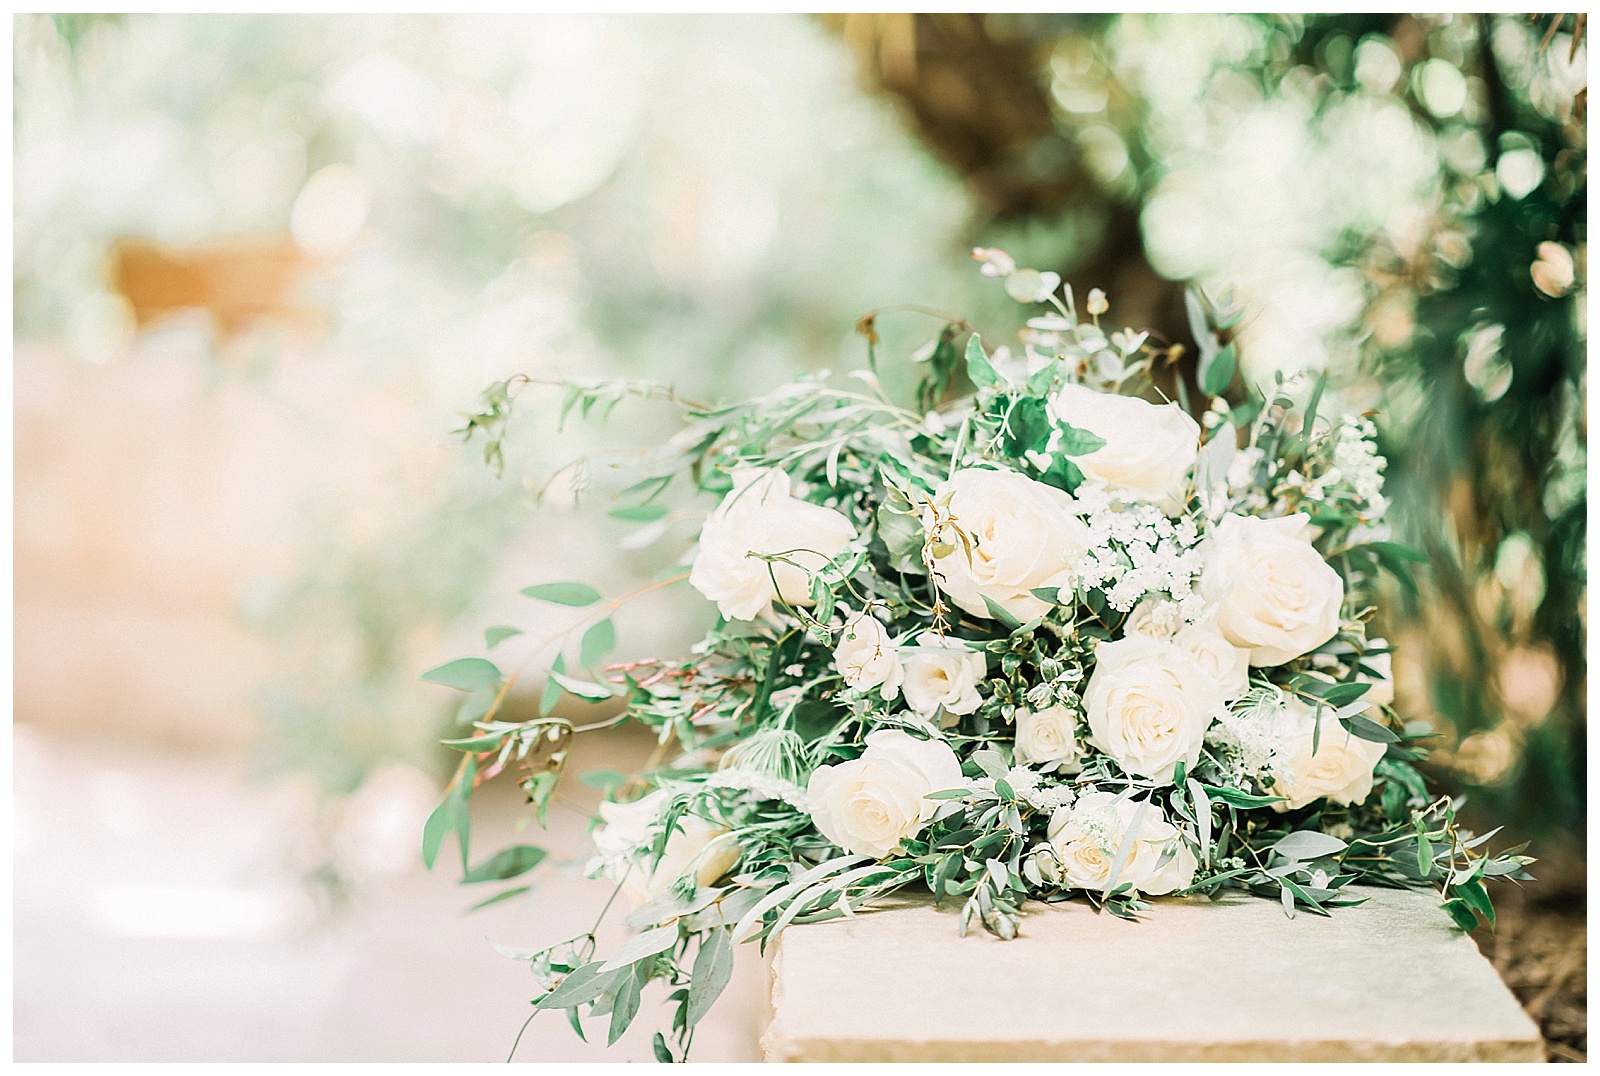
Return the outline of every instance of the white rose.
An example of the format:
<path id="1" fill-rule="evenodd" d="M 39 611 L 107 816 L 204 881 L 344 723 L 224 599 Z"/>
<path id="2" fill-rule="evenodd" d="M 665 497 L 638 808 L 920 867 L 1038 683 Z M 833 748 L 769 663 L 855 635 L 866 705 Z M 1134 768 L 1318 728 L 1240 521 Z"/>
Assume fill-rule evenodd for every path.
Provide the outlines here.
<path id="1" fill-rule="evenodd" d="M 765 613 L 778 596 L 792 605 L 811 605 L 809 575 L 840 553 L 856 534 L 855 526 L 842 513 L 791 496 L 789 475 L 777 469 L 739 468 L 733 474 L 734 486 L 704 526 L 690 578 L 691 584 L 715 604 L 728 620 L 751 620 Z M 783 555 L 793 563 L 767 562 L 751 554 Z"/>
<path id="2" fill-rule="evenodd" d="M 1357 737 L 1347 731 L 1324 711 L 1315 754 L 1312 749 L 1316 720 L 1314 708 L 1292 696 L 1278 718 L 1280 731 L 1270 764 L 1274 779 L 1272 794 L 1284 797 L 1287 802 L 1274 804 L 1274 809 L 1280 812 L 1303 807 L 1323 796 L 1342 806 L 1363 802 L 1372 790 L 1374 768 L 1386 751 L 1386 745 Z"/>
<path id="3" fill-rule="evenodd" d="M 1198 759 L 1206 729 L 1225 704 L 1217 682 L 1188 651 L 1174 643 L 1135 633 L 1118 641 L 1100 643 L 1095 654 L 1096 663 L 1083 697 L 1093 745 L 1112 757 L 1126 772 L 1164 783 L 1170 782 L 1181 759 L 1191 771 Z"/>
<path id="4" fill-rule="evenodd" d="M 1059 589 L 1071 585 L 1071 573 L 1088 549 L 1088 528 L 1074 512 L 1072 499 L 1061 490 L 1010 471 L 960 469 L 935 491 L 936 501 L 948 494 L 953 525 L 969 540 L 965 543 L 946 525 L 941 538 L 952 549 L 933 562 L 940 587 L 962 610 L 981 618 L 992 618 L 983 598 L 989 598 L 1023 622 L 1046 613 L 1053 606 L 1030 593 L 1037 588 Z"/>
<path id="5" fill-rule="evenodd" d="M 1140 633 L 1159 639 L 1170 639 L 1183 625 L 1180 608 L 1177 602 L 1154 596 L 1147 596 L 1139 601 L 1129 613 L 1123 624 L 1124 634 Z"/>
<path id="6" fill-rule="evenodd" d="M 1249 652 L 1230 643 L 1217 629 L 1217 615 L 1214 609 L 1206 612 L 1198 621 L 1180 629 L 1172 639 L 1175 643 L 1191 653 L 1202 668 L 1212 675 L 1217 682 L 1225 702 L 1230 702 L 1244 694 L 1249 688 Z"/>
<path id="7" fill-rule="evenodd" d="M 1019 711 L 1016 718 L 1015 739 L 1015 761 L 1025 764 L 1056 764 L 1057 771 L 1074 772 L 1080 769 L 1083 747 L 1077 738 L 1075 717 L 1071 711 L 1060 705 L 1054 705 L 1038 711 Z"/>
<path id="8" fill-rule="evenodd" d="M 1071 459 L 1087 479 L 1101 483 L 1130 500 L 1159 504 L 1170 515 L 1182 511 L 1190 472 L 1198 457 L 1201 432 L 1199 425 L 1176 404 L 1157 405 L 1132 397 L 1100 392 L 1078 385 L 1064 385 L 1051 401 L 1050 410 L 1059 421 L 1094 434 L 1107 442 L 1099 450 Z"/>
<path id="9" fill-rule="evenodd" d="M 940 740 L 919 740 L 900 730 L 879 730 L 866 737 L 866 751 L 855 760 L 817 768 L 811 776 L 807 790 L 807 808 L 819 832 L 844 850 L 882 860 L 892 854 L 903 840 L 921 832 L 940 804 L 925 798 L 929 793 L 966 786 L 960 764 L 951 748 Z"/>
<path id="10" fill-rule="evenodd" d="M 730 831 L 694 814 L 680 816 L 659 860 L 653 866 L 643 861 L 643 850 L 653 838 L 662 813 L 672 794 L 663 788 L 631 803 L 602 802 L 598 809 L 604 824 L 593 832 L 593 840 L 607 876 L 622 885 L 625 894 L 635 906 L 664 893 L 680 877 L 693 870 L 697 885 L 708 886 L 725 875 L 738 861 L 741 850 Z"/>
<path id="11" fill-rule="evenodd" d="M 1125 882 L 1144 895 L 1162 895 L 1190 885 L 1197 866 L 1196 857 L 1156 804 L 1133 801 L 1108 792 L 1090 792 L 1079 797 L 1072 806 L 1057 809 L 1046 831 L 1050 855 L 1041 857 L 1040 864 L 1055 881 L 1077 888 L 1105 892 L 1111 880 L 1111 869 L 1136 817 L 1140 818 L 1139 827 L 1116 879 L 1118 888 Z"/>
<path id="12" fill-rule="evenodd" d="M 930 719 L 942 705 L 949 714 L 962 715 L 974 712 L 982 702 L 977 686 L 985 674 L 985 656 L 970 650 L 957 640 L 943 640 L 931 633 L 918 637 L 918 649 L 908 651 L 904 660 L 904 692 L 907 706 Z"/>
<path id="13" fill-rule="evenodd" d="M 1308 652 L 1332 638 L 1339 629 L 1344 583 L 1311 544 L 1307 531 L 1310 517 L 1300 514 L 1270 520 L 1232 514 L 1225 516 L 1202 546 L 1205 565 L 1200 578 L 1201 594 L 1218 607 L 1217 626 L 1226 639 L 1250 652 L 1251 666 L 1276 666 Z"/>
<path id="14" fill-rule="evenodd" d="M 1395 688 L 1392 667 L 1392 654 L 1386 652 L 1379 654 L 1369 654 L 1360 659 L 1360 663 L 1375 672 L 1378 678 L 1372 681 L 1372 686 L 1362 698 L 1378 705 L 1391 706 L 1395 699 Z M 1368 641 L 1369 648 L 1387 649 L 1389 645 L 1384 638 L 1374 638 Z"/>
<path id="15" fill-rule="evenodd" d="M 849 687 L 863 690 L 879 687 L 882 699 L 891 700 L 898 696 L 905 672 L 896 649 L 882 623 L 863 611 L 855 615 L 846 623 L 835 651 L 834 665 Z"/>

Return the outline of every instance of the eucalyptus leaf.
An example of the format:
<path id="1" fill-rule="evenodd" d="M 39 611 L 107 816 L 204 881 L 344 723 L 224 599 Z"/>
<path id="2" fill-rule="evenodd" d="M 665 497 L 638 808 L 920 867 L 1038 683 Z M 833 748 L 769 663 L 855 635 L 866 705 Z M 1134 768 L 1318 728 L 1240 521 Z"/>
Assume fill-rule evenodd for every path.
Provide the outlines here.
<path id="1" fill-rule="evenodd" d="M 991 386 L 997 384 L 999 379 L 984 350 L 978 334 L 974 333 L 969 337 L 965 354 L 966 365 L 968 376 L 976 386 Z"/>
<path id="2" fill-rule="evenodd" d="M 1342 852 L 1347 846 L 1345 841 L 1322 832 L 1310 830 L 1293 831 L 1273 844 L 1271 850 L 1292 860 L 1305 861 Z"/>
<path id="3" fill-rule="evenodd" d="M 497 686 L 502 678 L 501 670 L 490 661 L 480 658 L 460 658 L 429 669 L 421 675 L 421 680 L 469 692 Z"/>
<path id="4" fill-rule="evenodd" d="M 520 592 L 527 597 L 555 604 L 571 607 L 586 607 L 600 600 L 600 593 L 589 585 L 575 582 L 559 582 L 528 586 Z"/>
<path id="5" fill-rule="evenodd" d="M 611 688 L 594 682 L 577 679 L 552 670 L 549 675 L 549 679 L 574 696 L 591 701 L 599 701 L 613 697 L 614 693 Z"/>
<path id="6" fill-rule="evenodd" d="M 581 640 L 579 650 L 579 664 L 585 667 L 590 667 L 596 664 L 615 647 L 616 639 L 614 624 L 609 617 L 594 624 L 586 630 Z"/>
<path id="7" fill-rule="evenodd" d="M 612 971 L 671 948 L 679 941 L 680 932 L 677 925 L 673 924 L 647 930 L 632 938 L 612 957 L 603 964 L 601 971 Z"/>
<path id="8" fill-rule="evenodd" d="M 498 625 L 485 629 L 485 649 L 492 649 L 506 639 L 522 634 L 522 629 L 510 626 Z"/>
<path id="9" fill-rule="evenodd" d="M 692 969 L 686 1021 L 690 1027 L 697 1025 L 726 987 L 731 977 L 734 963 L 730 930 L 718 929 L 703 937 Z"/>
<path id="10" fill-rule="evenodd" d="M 548 856 L 547 850 L 531 845 L 514 845 L 500 851 L 488 860 L 467 872 L 460 881 L 465 884 L 505 880 L 516 877 L 532 869 Z"/>
<path id="11" fill-rule="evenodd" d="M 620 507 L 612 510 L 608 513 L 610 517 L 625 521 L 643 523 L 654 522 L 668 515 L 668 508 L 661 504 L 652 503 Z"/>
<path id="12" fill-rule="evenodd" d="M 576 968 L 562 979 L 553 990 L 537 1000 L 534 1005 L 540 1009 L 573 1007 L 593 1001 L 606 991 L 615 981 L 615 975 L 602 972 L 603 961 L 592 961 Z"/>

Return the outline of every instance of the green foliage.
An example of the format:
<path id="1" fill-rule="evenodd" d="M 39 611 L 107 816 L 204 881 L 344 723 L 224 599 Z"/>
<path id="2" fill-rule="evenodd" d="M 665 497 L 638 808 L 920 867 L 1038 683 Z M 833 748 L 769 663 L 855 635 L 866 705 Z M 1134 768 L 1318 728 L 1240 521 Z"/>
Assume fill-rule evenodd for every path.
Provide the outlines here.
<path id="1" fill-rule="evenodd" d="M 588 584 L 569 582 L 560 582 L 534 585 L 524 588 L 521 592 L 525 597 L 570 607 L 586 607 L 600 601 L 601 594 Z"/>
<path id="2" fill-rule="evenodd" d="M 438 666 L 423 673 L 420 679 L 469 692 L 498 686 L 502 678 L 499 668 L 489 661 L 479 658 L 462 658 Z"/>

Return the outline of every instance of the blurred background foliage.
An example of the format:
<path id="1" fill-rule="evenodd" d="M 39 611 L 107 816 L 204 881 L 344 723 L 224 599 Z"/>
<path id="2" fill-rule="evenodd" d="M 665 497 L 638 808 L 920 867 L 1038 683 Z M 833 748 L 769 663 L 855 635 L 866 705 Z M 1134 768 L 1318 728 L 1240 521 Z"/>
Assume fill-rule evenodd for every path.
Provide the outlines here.
<path id="1" fill-rule="evenodd" d="M 14 25 L 15 335 L 82 369 L 125 368 L 179 353 L 217 389 L 259 395 L 309 458 L 274 532 L 282 554 L 244 567 L 236 581 L 238 615 L 271 646 L 272 667 L 254 701 L 270 766 L 314 769 L 333 792 L 348 792 L 385 759 L 428 764 L 447 700 L 414 680 L 428 664 L 474 650 L 482 626 L 528 615 L 506 599 L 524 584 L 578 574 L 617 586 L 651 577 L 681 551 L 646 542 L 609 556 L 622 532 L 560 512 L 532 514 L 533 492 L 570 456 L 670 430 L 670 413 L 626 403 L 609 426 L 548 437 L 556 407 L 534 395 L 502 482 L 447 436 L 487 382 L 515 373 L 668 380 L 689 397 L 736 397 L 807 370 L 861 365 L 855 318 L 888 303 L 919 302 L 1004 328 L 1015 316 L 965 259 L 971 245 L 996 246 L 1111 297 L 1113 317 L 1191 347 L 1182 288 L 1234 293 L 1251 311 L 1238 343 L 1248 379 L 1326 377 L 1342 404 L 1375 411 L 1390 455 L 1395 534 L 1428 552 L 1417 595 L 1396 594 L 1400 709 L 1441 725 L 1435 769 L 1517 830 L 1580 835 L 1585 821 L 1586 44 L 1575 16 L 1346 15 L 1339 16 L 869 15 L 740 18 L 19 16 Z M 910 318 L 882 321 L 885 381 L 904 397 L 914 377 L 906 358 L 939 326 Z M 622 647 L 682 646 L 703 609 L 681 597 Z"/>

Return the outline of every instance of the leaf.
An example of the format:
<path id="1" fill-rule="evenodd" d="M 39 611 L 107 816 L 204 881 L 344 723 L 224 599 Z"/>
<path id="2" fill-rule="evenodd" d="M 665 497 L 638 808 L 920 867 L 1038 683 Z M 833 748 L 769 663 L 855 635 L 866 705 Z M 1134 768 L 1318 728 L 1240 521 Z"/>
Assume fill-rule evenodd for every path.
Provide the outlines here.
<path id="1" fill-rule="evenodd" d="M 968 339 L 965 356 L 968 377 L 976 386 L 991 386 L 999 383 L 999 378 L 989 361 L 978 335 L 974 332 Z"/>
<path id="2" fill-rule="evenodd" d="M 579 663 L 587 668 L 594 665 L 614 648 L 616 639 L 613 621 L 609 617 L 596 623 L 586 630 L 580 642 L 579 655 Z"/>
<path id="3" fill-rule="evenodd" d="M 1238 807 L 1249 808 L 1264 806 L 1285 801 L 1283 797 L 1253 795 L 1232 789 L 1201 784 L 1201 788 L 1212 798 Z"/>
<path id="4" fill-rule="evenodd" d="M 466 910 L 470 913 L 513 898 L 528 892 L 534 887 L 530 885 L 523 885 L 503 891 L 473 905 Z"/>
<path id="5" fill-rule="evenodd" d="M 1050 438 L 1052 426 L 1046 401 L 1034 398 L 1022 398 L 999 410 L 1005 419 L 1004 450 L 1010 457 L 1021 458 L 1029 451 L 1043 449 Z"/>
<path id="6" fill-rule="evenodd" d="M 708 1011 L 726 987 L 731 977 L 734 963 L 730 930 L 719 929 L 702 939 L 692 971 L 688 1002 L 687 1023 L 691 1027 L 697 1024 Z"/>
<path id="7" fill-rule="evenodd" d="M 768 911 L 774 908 L 785 899 L 799 893 L 818 880 L 848 869 L 865 861 L 868 857 L 857 854 L 849 854 L 818 864 L 791 881 L 774 888 L 753 905 L 739 920 L 734 927 L 733 941 L 742 941 L 749 937 Z"/>
<path id="8" fill-rule="evenodd" d="M 426 868 L 431 870 L 433 866 L 445 835 L 451 827 L 451 815 L 455 801 L 453 796 L 447 796 L 434 810 L 427 819 L 423 828 L 422 847 L 422 857 Z"/>
<path id="9" fill-rule="evenodd" d="M 1372 685 L 1364 682 L 1338 684 L 1322 693 L 1321 697 L 1328 705 L 1337 708 L 1352 702 L 1366 694 Z"/>
<path id="10" fill-rule="evenodd" d="M 1078 456 L 1090 454 L 1105 446 L 1106 440 L 1092 432 L 1063 423 L 1059 427 L 1064 435 L 1057 451 L 1063 456 Z"/>
<path id="11" fill-rule="evenodd" d="M 978 764 L 986 775 L 997 780 L 1006 776 L 1010 768 L 999 751 L 992 748 L 983 748 L 973 754 L 970 760 Z"/>
<path id="12" fill-rule="evenodd" d="M 599 600 L 601 596 L 594 588 L 586 584 L 573 582 L 560 582 L 534 585 L 525 588 L 520 592 L 526 597 L 570 607 L 585 607 L 593 604 Z"/>
<path id="13" fill-rule="evenodd" d="M 997 602 L 986 594 L 982 596 L 987 610 L 992 618 L 998 621 L 1008 629 L 1014 631 L 1022 626 L 1018 619 Z"/>
<path id="14" fill-rule="evenodd" d="M 666 505 L 650 503 L 616 508 L 607 513 L 610 517 L 624 521 L 645 523 L 653 522 L 662 518 L 668 514 L 668 509 Z"/>
<path id="15" fill-rule="evenodd" d="M 496 749 L 500 746 L 505 737 L 506 732 L 497 732 L 468 738 L 441 740 L 442 745 L 458 750 L 473 753 L 481 753 Z"/>
<path id="16" fill-rule="evenodd" d="M 625 783 L 628 779 L 626 775 L 614 770 L 598 770 L 585 773 L 578 777 L 579 782 L 589 787 L 595 788 L 608 793 Z"/>
<path id="17" fill-rule="evenodd" d="M 1460 898 L 1453 898 L 1445 902 L 1442 906 L 1450 915 L 1460 929 L 1469 933 L 1477 929 L 1478 923 L 1470 905 L 1464 900 Z"/>
<path id="18" fill-rule="evenodd" d="M 1347 846 L 1345 841 L 1322 832 L 1310 830 L 1303 830 L 1290 833 L 1273 844 L 1270 849 L 1291 860 L 1305 861 L 1342 852 Z"/>
<path id="19" fill-rule="evenodd" d="M 1188 778 L 1187 787 L 1190 794 L 1199 828 L 1202 861 L 1209 865 L 1212 839 L 1212 818 L 1210 801 L 1202 785 L 1193 778 Z"/>
<path id="20" fill-rule="evenodd" d="M 602 973 L 602 961 L 593 961 L 580 966 L 567 975 L 553 990 L 537 1000 L 534 1007 L 541 1009 L 573 1007 L 593 1001 L 606 991 L 615 979 L 612 975 Z"/>
<path id="21" fill-rule="evenodd" d="M 523 634 L 522 629 L 509 626 L 493 626 L 485 629 L 485 643 L 486 649 L 492 649 L 501 642 L 508 638 Z"/>
<path id="22" fill-rule="evenodd" d="M 1381 743 L 1399 743 L 1399 736 L 1388 728 L 1358 714 L 1341 722 L 1350 733 L 1358 738 Z"/>
<path id="23" fill-rule="evenodd" d="M 1408 547 L 1393 542 L 1374 542 L 1366 545 L 1376 554 L 1379 564 L 1393 576 L 1408 591 L 1415 596 L 1417 587 L 1407 565 L 1410 556 L 1398 552 L 1403 549 L 1406 553 L 1420 556 Z"/>
<path id="24" fill-rule="evenodd" d="M 613 697 L 613 691 L 608 687 L 592 682 L 577 679 L 552 670 L 549 675 L 550 680 L 577 697 L 593 701 L 599 701 Z"/>
<path id="25" fill-rule="evenodd" d="M 631 939 L 611 958 L 602 967 L 601 971 L 612 971 L 669 949 L 677 943 L 680 932 L 676 923 L 647 930 Z"/>
<path id="26" fill-rule="evenodd" d="M 521 875 L 537 866 L 548 854 L 546 850 L 532 845 L 513 845 L 499 852 L 488 860 L 467 872 L 460 881 L 464 884 L 505 880 Z"/>
<path id="27" fill-rule="evenodd" d="M 455 718 L 456 724 L 469 725 L 485 717 L 500 696 L 496 687 L 488 687 L 470 693 L 462 701 L 456 712 Z"/>
<path id="28" fill-rule="evenodd" d="M 500 669 L 491 662 L 481 658 L 460 658 L 432 668 L 421 675 L 421 680 L 469 692 L 496 686 L 500 683 L 502 676 Z"/>
<path id="29" fill-rule="evenodd" d="M 647 969 L 635 968 L 632 974 L 623 974 L 612 1006 L 611 1019 L 608 1032 L 608 1045 L 614 1045 L 631 1023 L 638 1011 L 642 986 L 641 975 L 648 975 Z"/>
<path id="30" fill-rule="evenodd" d="M 452 815 L 461 857 L 462 870 L 465 875 L 469 868 L 469 849 L 471 817 L 467 801 L 471 794 L 477 770 L 476 759 L 471 755 L 467 755 L 464 760 L 464 766 L 452 793 L 454 804 Z"/>
<path id="31" fill-rule="evenodd" d="M 563 655 L 558 653 L 553 663 L 540 699 L 540 712 L 549 713 L 551 709 L 559 700 L 562 693 L 562 685 L 554 678 L 556 674 L 565 673 L 565 663 Z"/>
<path id="32" fill-rule="evenodd" d="M 658 1031 L 654 1035 L 652 1043 L 654 1055 L 658 1063 L 669 1064 L 673 1063 L 674 1058 L 665 1041 L 663 1034 Z"/>
<path id="33" fill-rule="evenodd" d="M 1419 875 L 1425 878 L 1431 873 L 1434 861 L 1434 850 L 1430 842 L 1425 835 L 1418 834 L 1416 841 L 1416 862 Z"/>
<path id="34" fill-rule="evenodd" d="M 1375 541 L 1365 544 L 1370 548 L 1380 553 L 1390 555 L 1397 559 L 1424 564 L 1429 562 L 1426 555 L 1412 547 L 1403 543 L 1391 541 Z"/>
<path id="35" fill-rule="evenodd" d="M 1210 396 L 1222 396 L 1233 380 L 1237 365 L 1235 347 L 1231 344 L 1217 351 L 1207 363 L 1202 363 L 1199 374 L 1202 389 Z"/>
<path id="36" fill-rule="evenodd" d="M 1204 300 L 1194 287 L 1185 288 L 1184 297 L 1185 307 L 1192 338 L 1198 343 L 1202 361 L 1216 352 L 1217 347 Z"/>
<path id="37" fill-rule="evenodd" d="M 639 906 L 623 918 L 624 925 L 636 928 L 652 927 L 663 922 L 692 914 L 708 906 L 722 894 L 725 890 L 712 887 L 699 887 L 687 898 L 677 896 L 671 889 Z"/>

